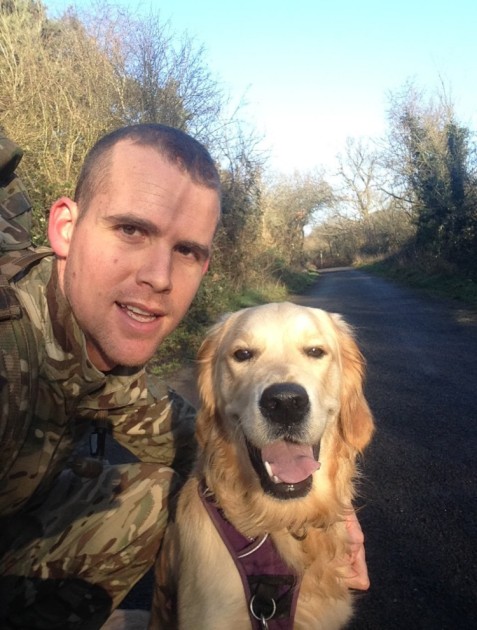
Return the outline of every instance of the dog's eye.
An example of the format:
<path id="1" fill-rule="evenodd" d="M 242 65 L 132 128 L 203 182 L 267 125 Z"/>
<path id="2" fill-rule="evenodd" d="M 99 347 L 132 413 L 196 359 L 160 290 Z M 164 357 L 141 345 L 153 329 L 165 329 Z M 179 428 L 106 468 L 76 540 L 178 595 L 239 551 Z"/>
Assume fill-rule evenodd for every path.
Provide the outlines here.
<path id="1" fill-rule="evenodd" d="M 244 362 L 249 360 L 252 359 L 254 354 L 253 351 L 246 349 L 239 349 L 235 351 L 233 355 L 235 359 L 239 362 Z"/>
<path id="2" fill-rule="evenodd" d="M 323 357 L 326 353 L 324 349 L 318 346 L 314 346 L 305 349 L 305 354 L 311 358 L 316 358 L 318 359 Z"/>

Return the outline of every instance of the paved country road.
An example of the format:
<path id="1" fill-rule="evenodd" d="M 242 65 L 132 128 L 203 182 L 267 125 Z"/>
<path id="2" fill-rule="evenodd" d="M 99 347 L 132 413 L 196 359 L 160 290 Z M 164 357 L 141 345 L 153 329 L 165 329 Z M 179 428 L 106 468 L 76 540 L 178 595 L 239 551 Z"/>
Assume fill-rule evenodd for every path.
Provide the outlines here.
<path id="1" fill-rule="evenodd" d="M 353 270 L 326 272 L 307 296 L 297 298 L 296 302 L 342 313 L 355 329 L 368 366 L 366 393 L 376 419 L 377 433 L 364 458 L 360 520 L 365 533 L 371 588 L 359 601 L 356 618 L 349 630 L 469 630 L 477 626 L 477 329 L 468 318 L 466 312 L 439 300 L 425 298 L 388 281 Z"/>
<path id="2" fill-rule="evenodd" d="M 296 296 L 295 302 L 341 313 L 354 327 L 368 366 L 366 393 L 376 419 L 377 433 L 363 460 L 363 479 L 361 483 L 360 518 L 366 537 L 366 550 L 371 582 L 370 590 L 359 597 L 356 617 L 348 630 L 470 630 L 477 627 L 477 328 L 466 311 L 448 302 L 426 297 L 385 280 L 355 270 L 341 269 L 324 272 L 314 287 L 304 296 Z M 125 604 L 130 607 L 144 607 L 133 592 Z M 141 589 L 149 589 L 147 579 Z"/>

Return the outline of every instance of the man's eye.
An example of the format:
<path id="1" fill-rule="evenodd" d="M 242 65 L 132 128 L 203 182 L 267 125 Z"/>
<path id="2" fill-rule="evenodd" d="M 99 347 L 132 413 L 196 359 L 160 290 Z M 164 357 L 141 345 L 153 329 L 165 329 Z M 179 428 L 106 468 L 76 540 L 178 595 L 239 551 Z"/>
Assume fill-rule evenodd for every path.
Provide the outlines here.
<path id="1" fill-rule="evenodd" d="M 179 246 L 178 245 L 177 250 L 180 254 L 184 256 L 188 256 L 195 255 L 195 252 L 190 247 L 186 246 Z"/>
<path id="2" fill-rule="evenodd" d="M 176 250 L 180 255 L 191 260 L 202 262 L 205 259 L 202 253 L 199 249 L 192 247 L 188 245 L 177 245 Z"/>
<path id="3" fill-rule="evenodd" d="M 138 230 L 139 229 L 135 226 L 131 225 L 122 225 L 118 227 L 121 231 L 121 232 L 128 236 L 134 236 L 137 234 Z"/>

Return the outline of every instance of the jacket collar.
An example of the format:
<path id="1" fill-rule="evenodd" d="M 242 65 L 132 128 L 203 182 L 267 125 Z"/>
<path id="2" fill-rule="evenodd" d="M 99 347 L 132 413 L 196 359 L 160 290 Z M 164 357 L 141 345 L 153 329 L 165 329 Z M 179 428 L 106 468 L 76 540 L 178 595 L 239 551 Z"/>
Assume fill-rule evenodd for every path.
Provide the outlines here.
<path id="1" fill-rule="evenodd" d="M 33 324 L 38 330 L 40 338 L 40 376 L 48 380 L 52 388 L 59 397 L 74 402 L 75 408 L 96 410 L 101 409 L 114 409 L 147 404 L 147 391 L 144 367 L 132 369 L 120 368 L 106 374 L 94 367 L 87 355 L 85 337 L 79 326 L 68 302 L 59 288 L 57 272 L 54 255 L 41 260 L 18 285 L 22 292 L 22 297 Z"/>

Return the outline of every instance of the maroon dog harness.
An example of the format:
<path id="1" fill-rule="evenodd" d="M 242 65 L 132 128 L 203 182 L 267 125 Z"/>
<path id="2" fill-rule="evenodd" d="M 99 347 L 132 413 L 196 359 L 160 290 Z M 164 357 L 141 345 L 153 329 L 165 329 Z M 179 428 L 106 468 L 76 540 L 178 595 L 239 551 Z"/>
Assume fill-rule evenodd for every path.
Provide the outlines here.
<path id="1" fill-rule="evenodd" d="M 268 534 L 256 539 L 246 538 L 229 522 L 214 501 L 214 497 L 203 484 L 199 485 L 199 494 L 208 513 L 233 559 L 241 578 L 247 602 L 250 619 L 254 630 L 292 630 L 301 579 L 292 573 L 279 555 L 273 542 Z"/>

